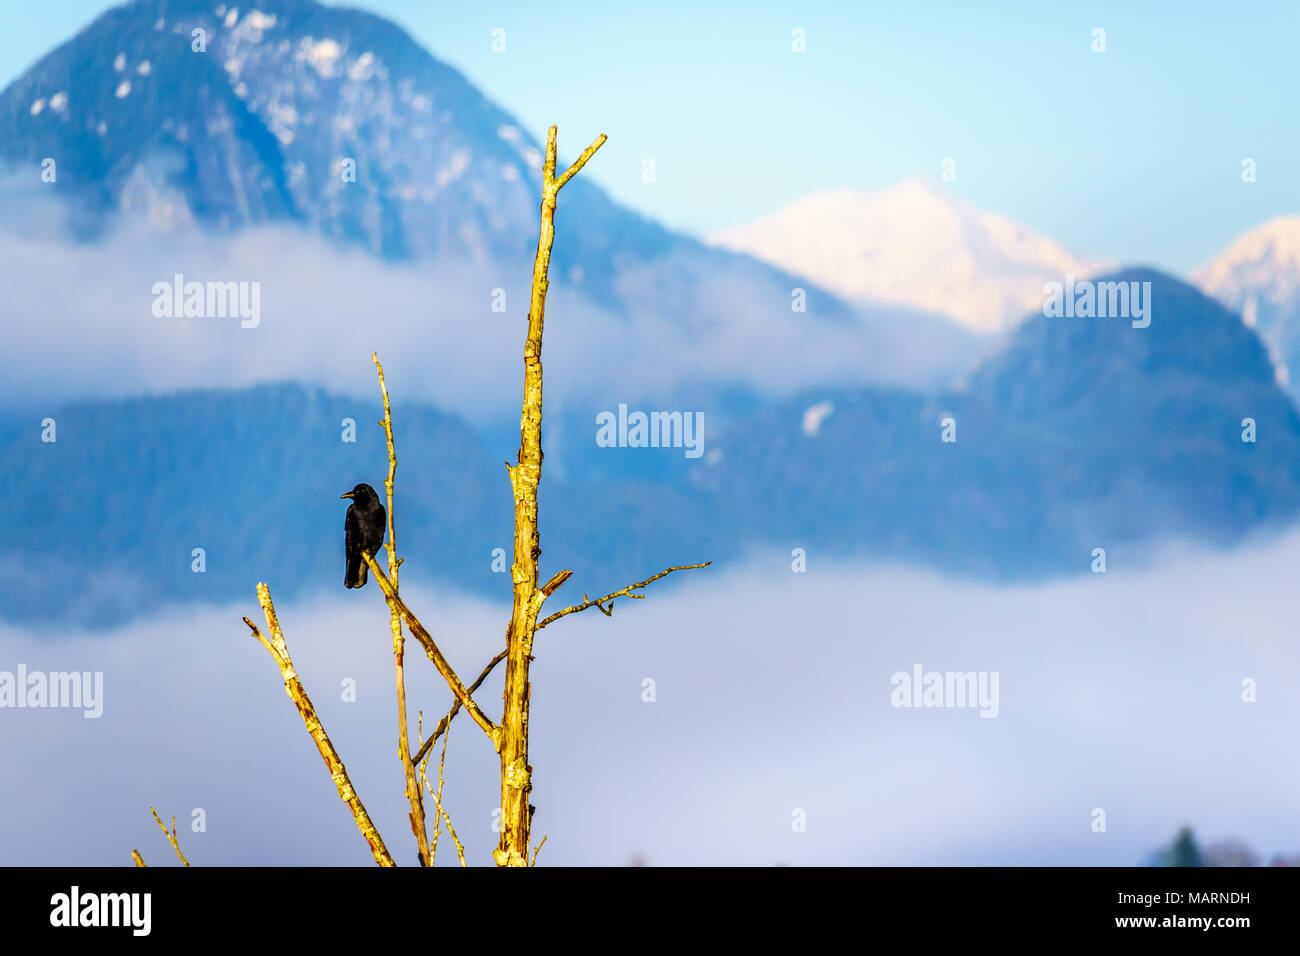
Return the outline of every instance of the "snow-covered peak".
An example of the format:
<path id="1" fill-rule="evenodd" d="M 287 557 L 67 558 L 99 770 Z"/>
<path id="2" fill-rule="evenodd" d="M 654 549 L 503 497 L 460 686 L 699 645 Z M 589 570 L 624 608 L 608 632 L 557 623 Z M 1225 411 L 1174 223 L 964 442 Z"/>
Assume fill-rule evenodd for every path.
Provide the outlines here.
<path id="1" fill-rule="evenodd" d="M 1195 272 L 1194 279 L 1203 290 L 1234 308 L 1244 308 L 1249 302 L 1253 310 L 1261 301 L 1277 305 L 1290 305 L 1300 294 L 1300 216 L 1287 216 L 1272 219 L 1237 238 L 1220 254 Z"/>
<path id="2" fill-rule="evenodd" d="M 1275 366 L 1277 380 L 1299 394 L 1289 369 L 1300 367 L 1300 216 L 1285 216 L 1272 219 L 1238 237 L 1221 253 L 1193 273 L 1193 280 L 1206 293 L 1242 315 L 1243 322 L 1261 337 Z"/>
<path id="3" fill-rule="evenodd" d="M 1007 218 L 982 211 L 954 197 L 945 186 L 914 177 L 878 193 L 841 189 L 812 193 L 768 215 L 710 237 L 714 244 L 758 257 L 774 265 L 805 276 L 853 300 L 903 305 L 946 314 L 978 332 L 998 332 L 1010 326 L 1026 313 L 1041 307 L 1043 283 L 1071 274 L 1080 277 L 1103 270 L 1109 264 L 1078 257 L 1056 243 Z"/>

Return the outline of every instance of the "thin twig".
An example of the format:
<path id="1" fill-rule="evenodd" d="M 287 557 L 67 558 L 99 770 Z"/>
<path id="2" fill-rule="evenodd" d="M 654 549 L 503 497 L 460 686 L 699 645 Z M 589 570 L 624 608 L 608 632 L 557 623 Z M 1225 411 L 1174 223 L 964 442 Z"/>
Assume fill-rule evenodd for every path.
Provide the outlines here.
<path id="1" fill-rule="evenodd" d="M 444 776 L 445 760 L 450 733 L 444 734 L 438 769 L 438 789 L 435 795 L 435 800 L 438 814 L 447 822 L 449 832 L 457 843 L 462 866 L 465 865 L 463 850 L 452 829 L 450 819 L 445 808 L 442 797 L 444 789 L 445 780 Z"/>
<path id="2" fill-rule="evenodd" d="M 421 863 L 426 866 L 431 865 L 423 796 L 410 750 L 404 666 L 404 638 L 401 617 L 395 607 L 390 607 L 390 629 L 392 634 L 399 727 L 399 757 L 403 767 L 406 795 L 410 806 L 409 821 L 416 840 Z M 376 352 L 372 354 L 383 399 L 384 419 L 379 423 L 384 430 L 387 442 L 388 470 L 385 485 L 386 489 L 388 532 L 387 550 L 389 573 L 394 593 L 398 593 L 398 583 L 400 560 L 397 556 L 395 537 L 394 495 L 395 473 L 397 465 L 392 427 L 390 400 L 382 367 Z"/>
<path id="3" fill-rule="evenodd" d="M 449 711 L 440 721 L 431 737 L 423 743 L 419 751 L 413 759 L 417 762 L 426 758 L 430 748 L 447 730 L 451 722 L 461 710 L 461 704 L 458 698 Z M 507 652 L 504 650 L 491 660 L 467 690 L 472 695 L 500 662 L 505 659 Z"/>
<path id="4" fill-rule="evenodd" d="M 267 585 L 259 582 L 258 593 L 271 636 L 269 641 L 247 617 L 243 619 L 255 638 L 267 649 L 279 667 L 284 681 L 286 693 L 294 702 L 333 779 L 340 797 L 347 804 L 362 835 L 370 848 L 375 861 L 381 866 L 394 866 L 395 862 L 351 783 L 342 760 L 327 734 L 297 674 L 283 637 Z"/>
<path id="5" fill-rule="evenodd" d="M 181 863 L 186 867 L 190 866 L 180 848 L 176 831 L 175 817 L 172 818 L 172 825 L 170 831 L 161 819 L 154 808 L 150 806 L 150 810 L 155 820 L 171 844 Z"/>
<path id="6" fill-rule="evenodd" d="M 641 599 L 642 595 L 630 594 L 675 571 L 708 567 L 712 561 L 698 564 L 671 567 L 645 580 L 593 600 L 585 600 L 580 604 L 566 608 L 551 615 L 537 624 L 536 630 L 540 630 L 563 616 L 582 611 L 597 606 L 607 617 L 612 614 L 612 600 L 625 595 Z M 608 609 L 603 605 L 610 604 Z"/>
<path id="7" fill-rule="evenodd" d="M 442 821 L 446 820 L 449 832 L 456 843 L 462 866 L 466 866 L 463 849 L 451 827 L 451 823 L 443 804 L 442 797 L 445 781 L 444 775 L 445 759 L 449 737 L 449 733 L 443 736 L 443 744 L 438 769 L 438 786 L 435 792 L 427 779 L 427 756 L 422 766 L 422 778 L 425 786 L 433 797 L 435 802 L 435 829 L 431 845 L 430 866 L 434 865 L 438 838 Z"/>
<path id="8" fill-rule="evenodd" d="M 544 835 L 540 843 L 536 846 L 534 850 L 532 862 L 529 866 L 535 867 L 537 863 L 537 858 L 541 848 L 545 843 L 549 835 Z"/>
<path id="9" fill-rule="evenodd" d="M 455 831 L 449 816 L 444 808 L 440 806 L 439 808 L 453 842 L 456 847 L 460 863 L 463 868 L 468 866 L 464 853 L 464 848 Z"/>
<path id="10" fill-rule="evenodd" d="M 138 849 L 133 849 L 131 855 L 133 859 L 134 863 L 137 868 L 145 868 L 147 866 L 139 852 Z"/>
<path id="11" fill-rule="evenodd" d="M 443 734 L 443 746 L 441 751 L 438 769 L 438 786 L 436 792 L 428 780 L 427 772 L 428 750 L 435 737 L 426 742 L 420 753 L 425 755 L 421 764 L 421 778 L 425 787 L 434 798 L 435 806 L 435 827 L 431 843 L 430 860 L 429 866 L 433 866 L 436 859 L 436 852 L 442 821 L 446 822 L 448 831 L 456 846 L 462 867 L 467 867 L 464 849 L 455 832 L 448 814 L 443 804 L 442 798 L 445 782 L 444 772 L 449 733 Z M 422 715 L 421 713 L 417 732 L 422 733 Z"/>
<path id="12" fill-rule="evenodd" d="M 441 826 L 441 813 L 435 808 L 435 826 L 430 839 L 429 864 L 430 868 L 436 864 L 436 852 Z M 435 804 L 440 795 L 434 792 L 429 782 L 427 772 L 428 757 L 427 750 L 422 760 L 416 761 L 419 771 L 419 779 L 423 789 L 435 796 Z M 417 711 L 417 738 L 423 739 L 422 723 L 423 711 Z"/>
<path id="13" fill-rule="evenodd" d="M 458 699 L 448 713 L 440 721 L 432 736 L 424 742 L 414 759 L 417 763 L 426 756 L 431 747 L 446 730 L 450 722 L 459 713 L 461 706 Z M 644 581 L 599 599 L 601 604 L 616 597 L 626 594 L 632 590 L 642 588 L 672 571 L 707 567 L 711 561 L 703 564 L 677 567 L 667 569 Z M 471 695 L 507 656 L 507 651 L 503 650 L 490 660 L 468 690 Z M 566 609 L 548 618 L 537 625 L 538 630 L 559 617 L 596 605 L 597 601 L 592 601 L 582 606 Z M 569 572 L 560 572 L 566 575 L 565 581 Z M 635 597 L 644 597 L 640 595 L 628 595 Z"/>

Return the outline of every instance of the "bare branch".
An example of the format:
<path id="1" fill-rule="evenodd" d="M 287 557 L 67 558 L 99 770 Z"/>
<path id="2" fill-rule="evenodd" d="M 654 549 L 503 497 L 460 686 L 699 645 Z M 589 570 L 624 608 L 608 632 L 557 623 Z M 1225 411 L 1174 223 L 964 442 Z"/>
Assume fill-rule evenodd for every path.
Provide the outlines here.
<path id="1" fill-rule="evenodd" d="M 340 797 L 347 804 L 362 835 L 366 840 L 376 862 L 381 866 L 394 866 L 395 863 L 350 781 L 344 763 L 326 733 L 298 676 L 283 637 L 267 585 L 259 582 L 258 593 L 271 637 L 267 639 L 246 616 L 243 620 L 250 628 L 254 637 L 268 650 L 280 669 L 284 682 L 286 693 L 294 702 L 333 779 Z"/>
<path id="2" fill-rule="evenodd" d="M 400 613 L 413 634 L 425 649 L 427 655 L 448 684 L 458 701 L 463 704 L 474 720 L 493 741 L 494 747 L 499 747 L 500 730 L 485 714 L 471 696 L 426 629 L 396 593 L 391 582 L 371 556 L 363 551 L 363 557 L 384 593 L 389 605 Z"/>
<path id="3" fill-rule="evenodd" d="M 532 862 L 529 866 L 535 867 L 537 863 L 537 858 L 541 848 L 545 843 L 549 835 L 544 835 L 540 843 L 536 846 L 534 850 Z"/>
<path id="4" fill-rule="evenodd" d="M 675 571 L 703 568 L 709 566 L 712 561 L 697 564 L 671 567 L 645 580 L 593 600 L 585 600 L 580 604 L 566 608 L 551 615 L 537 624 L 536 630 L 540 630 L 561 617 L 595 607 L 599 608 L 606 616 L 612 615 L 612 600 L 622 596 L 641 598 L 645 596 L 631 593 Z M 609 608 L 604 607 L 608 602 Z"/>
<path id="5" fill-rule="evenodd" d="M 390 607 L 390 626 L 395 664 L 395 679 L 398 709 L 399 757 L 404 773 L 406 795 L 411 808 L 408 816 L 422 865 L 431 866 L 431 860 L 423 796 L 410 750 L 404 667 L 404 639 L 401 617 L 396 608 Z M 389 467 L 385 484 L 386 489 L 388 533 L 387 546 L 388 565 L 393 591 L 397 594 L 400 560 L 397 555 L 395 537 L 394 488 L 397 463 L 393 436 L 390 401 L 382 366 L 376 353 L 371 353 L 383 399 L 384 419 L 379 423 L 386 434 Z"/>
<path id="6" fill-rule="evenodd" d="M 133 849 L 131 855 L 135 865 L 138 868 L 144 868 L 148 866 L 143 860 L 138 850 L 139 849 Z"/>

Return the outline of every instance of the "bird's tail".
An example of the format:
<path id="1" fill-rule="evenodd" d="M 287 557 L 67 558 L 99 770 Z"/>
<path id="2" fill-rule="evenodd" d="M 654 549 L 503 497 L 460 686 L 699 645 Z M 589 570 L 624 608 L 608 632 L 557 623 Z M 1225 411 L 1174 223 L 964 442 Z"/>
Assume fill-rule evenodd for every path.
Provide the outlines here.
<path id="1" fill-rule="evenodd" d="M 365 586 L 368 580 L 368 567 L 359 556 L 354 559 L 349 559 L 346 566 L 344 583 L 346 588 L 359 588 Z"/>

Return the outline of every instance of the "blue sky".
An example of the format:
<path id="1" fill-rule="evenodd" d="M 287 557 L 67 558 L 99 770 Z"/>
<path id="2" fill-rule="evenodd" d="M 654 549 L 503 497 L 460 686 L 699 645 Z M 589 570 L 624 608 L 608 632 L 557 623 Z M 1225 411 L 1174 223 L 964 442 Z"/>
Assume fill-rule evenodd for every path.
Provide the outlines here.
<path id="1" fill-rule="evenodd" d="M 540 137 L 551 122 L 560 124 L 562 152 L 571 155 L 603 130 L 611 139 L 587 173 L 624 203 L 675 228 L 702 235 L 753 218 L 812 190 L 837 187 L 882 188 L 910 175 L 938 177 L 945 157 L 956 160 L 956 192 L 979 206 L 1014 217 L 1086 254 L 1186 271 L 1213 255 L 1234 236 L 1272 216 L 1300 212 L 1300 123 L 1295 122 L 1295 45 L 1300 32 L 1300 3 L 1147 5 L 1137 11 L 1120 4 L 804 3 L 573 2 L 547 7 L 523 2 L 433 3 L 428 0 L 360 0 L 360 5 L 398 21 L 438 57 L 454 65 Z M 0 39 L 0 82 L 4 84 L 110 4 L 99 0 L 62 0 L 57 4 L 12 4 Z M 1257 162 L 1258 182 L 1241 182 L 1241 161 L 1249 156 Z M 806 30 L 807 52 L 791 52 L 791 30 Z M 1092 30 L 1106 30 L 1106 53 L 1091 53 Z M 494 28 L 505 30 L 506 52 L 490 51 Z M 642 182 L 645 158 L 656 161 L 656 182 Z"/>

